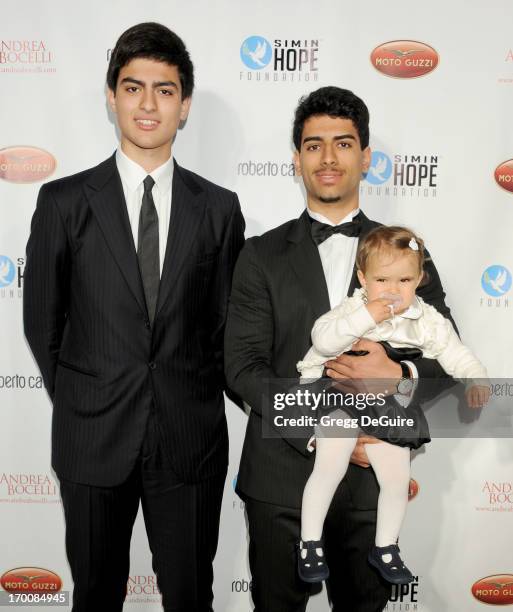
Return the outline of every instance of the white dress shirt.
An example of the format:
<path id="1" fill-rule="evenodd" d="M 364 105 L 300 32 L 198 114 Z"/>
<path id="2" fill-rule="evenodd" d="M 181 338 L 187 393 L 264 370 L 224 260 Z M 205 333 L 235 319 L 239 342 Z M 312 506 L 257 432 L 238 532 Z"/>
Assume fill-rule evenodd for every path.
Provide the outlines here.
<path id="1" fill-rule="evenodd" d="M 127 156 L 119 147 L 116 153 L 116 162 L 122 185 L 135 247 L 138 248 L 138 238 L 139 220 L 144 190 L 143 180 L 148 176 L 148 172 Z M 152 189 L 152 194 L 159 220 L 159 251 L 160 275 L 162 275 L 163 266 L 167 243 L 172 200 L 173 158 L 171 157 L 164 163 L 149 174 L 154 179 L 155 183 Z"/>
<path id="2" fill-rule="evenodd" d="M 337 305 L 346 297 L 350 283 L 356 258 L 358 243 L 358 237 L 351 237 L 341 234 L 334 234 L 317 246 L 321 260 L 327 285 L 331 309 Z M 347 222 L 351 222 L 355 216 L 359 213 L 359 209 L 353 210 L 344 218 L 339 223 L 335 224 L 322 215 L 307 208 L 308 215 L 313 219 L 331 226 L 336 226 Z"/>

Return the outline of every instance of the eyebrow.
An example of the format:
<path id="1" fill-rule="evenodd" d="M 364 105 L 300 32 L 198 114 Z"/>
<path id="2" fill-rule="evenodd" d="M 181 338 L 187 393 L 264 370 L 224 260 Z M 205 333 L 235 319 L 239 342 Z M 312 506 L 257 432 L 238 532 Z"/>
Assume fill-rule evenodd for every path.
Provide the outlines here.
<path id="1" fill-rule="evenodd" d="M 341 140 L 350 139 L 356 142 L 356 138 L 354 135 L 350 134 L 344 134 L 340 135 L 337 135 L 332 139 L 336 141 Z M 322 137 L 318 136 L 309 136 L 311 137 L 307 137 L 303 140 L 303 144 L 313 141 L 321 141 L 325 140 Z"/>
<path id="2" fill-rule="evenodd" d="M 173 81 L 158 81 L 152 83 L 153 88 L 156 88 L 164 86 L 169 86 L 178 89 L 178 85 Z M 133 83 L 143 87 L 147 84 L 146 83 L 131 77 L 126 77 L 122 79 L 121 83 Z"/>

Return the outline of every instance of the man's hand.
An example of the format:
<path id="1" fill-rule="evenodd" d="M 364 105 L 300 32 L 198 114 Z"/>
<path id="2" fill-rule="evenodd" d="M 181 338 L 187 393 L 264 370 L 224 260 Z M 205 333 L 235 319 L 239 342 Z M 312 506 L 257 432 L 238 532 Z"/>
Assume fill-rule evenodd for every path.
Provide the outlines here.
<path id="1" fill-rule="evenodd" d="M 488 402 L 490 395 L 490 389 L 488 386 L 480 385 L 473 385 L 465 393 L 468 406 L 473 409 L 478 409 L 484 407 Z"/>
<path id="2" fill-rule="evenodd" d="M 366 339 L 361 339 L 352 345 L 352 350 L 368 351 L 368 355 L 356 356 L 342 354 L 326 363 L 326 374 L 333 379 L 351 379 L 352 392 L 382 393 L 386 395 L 394 395 L 396 388 L 396 383 L 402 376 L 401 365 L 389 359 L 382 345 Z"/>
<path id="3" fill-rule="evenodd" d="M 365 444 L 373 444 L 382 442 L 378 439 L 370 436 L 363 435 L 358 438 L 356 445 L 350 458 L 350 462 L 361 467 L 368 468 L 370 465 L 367 454 L 365 448 Z"/>

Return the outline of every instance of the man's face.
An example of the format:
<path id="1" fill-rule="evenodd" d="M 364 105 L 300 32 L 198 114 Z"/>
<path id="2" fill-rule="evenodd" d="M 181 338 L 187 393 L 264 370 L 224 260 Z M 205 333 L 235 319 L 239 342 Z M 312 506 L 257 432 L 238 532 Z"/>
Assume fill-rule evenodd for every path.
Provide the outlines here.
<path id="1" fill-rule="evenodd" d="M 395 314 L 403 312 L 412 304 L 416 289 L 421 281 L 422 275 L 419 271 L 418 257 L 412 252 L 408 253 L 396 252 L 389 250 L 382 250 L 368 258 L 367 267 L 365 273 L 359 270 L 357 274 L 361 284 L 367 291 L 367 298 L 369 302 L 382 297 L 397 300 L 397 305 L 394 310 Z"/>
<path id="2" fill-rule="evenodd" d="M 191 101 L 189 97 L 182 101 L 182 91 L 177 67 L 162 62 L 144 58 L 135 58 L 120 70 L 115 93 L 109 89 L 108 96 L 110 106 L 117 116 L 119 128 L 121 132 L 123 149 L 127 154 L 134 153 L 136 157 L 145 151 L 150 150 L 163 153 L 170 152 L 171 145 L 181 121 L 187 118 Z"/>
<path id="3" fill-rule="evenodd" d="M 327 115 L 315 115 L 306 120 L 303 128 L 300 150 L 295 152 L 294 162 L 297 174 L 302 176 L 309 202 L 320 205 L 351 202 L 354 198 L 358 198 L 359 185 L 363 172 L 367 172 L 370 164 L 371 154 L 369 147 L 362 151 L 358 133 L 352 121 L 348 119 L 338 118 Z"/>

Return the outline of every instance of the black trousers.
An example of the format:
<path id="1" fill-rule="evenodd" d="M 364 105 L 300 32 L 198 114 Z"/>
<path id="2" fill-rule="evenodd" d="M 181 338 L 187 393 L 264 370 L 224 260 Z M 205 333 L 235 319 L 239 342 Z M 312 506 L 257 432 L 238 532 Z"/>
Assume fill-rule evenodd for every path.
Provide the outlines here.
<path id="1" fill-rule="evenodd" d="M 161 447 L 159 433 L 154 418 L 150 417 L 141 455 L 136 467 L 126 482 L 116 487 L 97 487 L 61 480 L 60 485 L 66 524 L 66 549 L 74 584 L 72 612 L 117 612 L 123 609 L 129 571 L 129 553 L 132 530 L 141 500 L 146 529 L 152 556 L 152 564 L 162 596 L 163 609 L 167 612 L 211 612 L 213 597 L 212 587 L 213 575 L 212 564 L 217 547 L 220 511 L 225 474 L 197 483 L 183 483 L 175 475 L 168 459 Z"/>
<path id="2" fill-rule="evenodd" d="M 361 510 L 354 508 L 346 486 L 342 484 L 335 495 L 324 525 L 325 552 L 330 572 L 330 579 L 327 584 L 329 598 L 335 612 L 382 612 L 390 596 L 391 588 L 367 562 L 367 555 L 375 540 L 376 510 Z M 304 612 L 311 592 L 310 585 L 300 580 L 297 571 L 297 544 L 300 539 L 300 510 L 261 502 L 247 498 L 246 503 L 250 540 L 249 549 L 249 559 L 252 576 L 252 596 L 255 607 L 253 612 Z"/>

